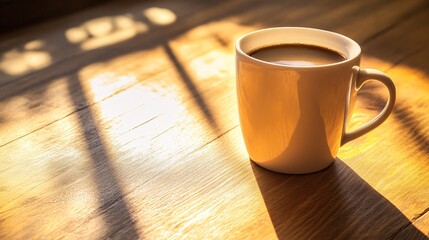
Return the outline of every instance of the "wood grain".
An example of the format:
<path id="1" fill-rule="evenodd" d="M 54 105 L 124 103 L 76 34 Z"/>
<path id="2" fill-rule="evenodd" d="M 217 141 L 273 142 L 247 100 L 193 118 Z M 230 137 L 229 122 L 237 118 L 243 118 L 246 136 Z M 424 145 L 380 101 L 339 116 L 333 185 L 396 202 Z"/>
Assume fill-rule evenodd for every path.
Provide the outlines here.
<path id="1" fill-rule="evenodd" d="M 192 1 L 177 2 L 176 1 L 112 2 L 59 19 L 5 35 L 0 37 L 0 178 L 0 239 L 13 239 L 251 239 L 426 239 L 429 235 L 429 149 L 428 145 L 429 105 L 428 25 L 429 4 L 423 0 L 385 2 L 381 0 L 342 2 L 336 0 L 279 2 L 234 0 L 227 3 Z M 388 121 L 372 132 L 342 147 L 336 162 L 324 171 L 307 175 L 281 175 L 264 170 L 250 162 L 241 138 L 235 97 L 234 42 L 236 38 L 252 30 L 272 26 L 310 26 L 336 31 L 356 39 L 363 46 L 362 66 L 384 70 L 394 81 L 398 90 L 398 104 Z M 383 106 L 386 92 L 379 84 L 366 84 L 360 93 L 350 128 L 363 124 L 376 115 Z M 70 29 L 84 29 L 95 20 L 99 24 L 123 21 L 124 27 L 71 43 L 66 33 Z M 159 26 L 143 12 L 148 9 L 175 16 L 175 21 Z M 50 62 L 46 65 L 31 62 L 32 55 L 46 60 L 41 52 L 49 55 Z M 24 68 L 6 69 L 16 65 Z"/>

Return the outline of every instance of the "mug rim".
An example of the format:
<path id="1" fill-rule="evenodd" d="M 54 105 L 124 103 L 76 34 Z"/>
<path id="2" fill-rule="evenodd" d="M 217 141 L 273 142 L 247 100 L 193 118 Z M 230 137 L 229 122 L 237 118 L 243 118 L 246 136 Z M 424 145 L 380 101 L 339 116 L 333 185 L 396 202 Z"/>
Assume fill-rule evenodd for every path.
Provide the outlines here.
<path id="1" fill-rule="evenodd" d="M 271 28 L 266 28 L 253 31 L 246 34 L 242 36 L 236 40 L 235 48 L 237 53 L 242 57 L 250 61 L 269 66 L 276 67 L 291 69 L 307 69 L 320 68 L 331 67 L 349 63 L 356 60 L 356 58 L 359 58 L 361 54 L 361 47 L 357 42 L 350 38 L 344 35 L 334 32 L 315 28 L 303 27 L 275 27 Z M 347 41 L 357 50 L 355 54 L 352 54 L 348 57 L 341 61 L 327 64 L 313 65 L 307 66 L 309 65 L 296 66 L 286 65 L 265 61 L 251 56 L 245 52 L 243 50 L 241 46 L 242 41 L 254 35 L 263 32 L 274 31 L 278 31 L 281 30 L 302 30 L 311 32 L 329 34 L 336 37 Z M 319 47 L 328 47 L 322 45 Z"/>

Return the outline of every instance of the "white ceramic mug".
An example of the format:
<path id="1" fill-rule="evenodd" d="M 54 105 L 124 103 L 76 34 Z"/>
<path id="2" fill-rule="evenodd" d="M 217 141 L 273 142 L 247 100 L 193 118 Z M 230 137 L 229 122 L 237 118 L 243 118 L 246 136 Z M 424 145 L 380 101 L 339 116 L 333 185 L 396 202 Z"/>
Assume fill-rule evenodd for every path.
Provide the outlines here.
<path id="1" fill-rule="evenodd" d="M 393 108 L 396 97 L 395 87 L 391 79 L 382 72 L 372 69 L 359 69 L 361 49 L 356 42 L 345 36 L 332 32 L 316 29 L 292 27 L 282 27 L 265 29 L 249 33 L 236 41 L 237 91 L 241 129 L 246 147 L 251 160 L 263 167 L 277 172 L 297 174 L 315 172 L 327 167 L 335 160 L 340 146 L 370 131 L 380 125 L 390 114 Z M 246 54 L 265 46 L 294 43 L 314 45 L 334 50 L 346 57 L 344 61 L 324 65 L 306 66 L 288 66 L 260 60 Z M 384 84 L 389 91 L 389 97 L 386 105 L 380 114 L 367 124 L 352 132 L 345 132 L 346 126 L 351 116 L 358 90 L 368 80 L 376 80 Z"/>

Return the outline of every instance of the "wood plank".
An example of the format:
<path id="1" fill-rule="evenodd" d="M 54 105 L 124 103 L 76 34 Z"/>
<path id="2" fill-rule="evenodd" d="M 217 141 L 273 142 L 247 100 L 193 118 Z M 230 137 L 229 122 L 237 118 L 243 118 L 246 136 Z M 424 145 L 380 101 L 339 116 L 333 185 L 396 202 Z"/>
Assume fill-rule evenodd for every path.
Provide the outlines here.
<path id="1" fill-rule="evenodd" d="M 427 114 L 429 110 L 427 92 L 429 88 L 428 82 L 429 78 L 427 70 L 429 66 L 425 60 L 429 53 L 429 49 L 426 43 L 429 39 L 428 28 L 423 22 L 427 22 L 429 13 L 428 8 L 368 43 L 364 49 L 365 55 L 362 65 L 386 70 L 387 74 L 394 80 L 398 90 L 397 103 L 395 110 L 387 122 L 372 132 L 350 144 L 341 148 L 340 157 L 364 179 L 379 192 L 401 210 L 407 218 L 415 222 L 417 216 L 426 211 L 429 198 L 428 166 L 427 162 L 429 154 L 427 128 L 429 121 Z M 383 86 L 376 84 L 370 84 L 362 92 L 360 101 L 352 122 L 352 128 L 365 123 L 379 112 L 383 106 L 386 98 L 386 91 Z M 418 228 L 427 234 L 427 225 L 419 224 Z"/>
<path id="2" fill-rule="evenodd" d="M 41 78 L 45 81 L 56 77 L 65 72 L 76 71 L 88 64 L 98 61 L 108 60 L 122 54 L 149 48 L 156 46 L 160 39 L 171 39 L 197 26 L 226 15 L 237 13 L 237 6 L 241 5 L 243 1 L 237 0 L 224 4 L 217 4 L 213 2 L 198 4 L 192 1 L 186 4 L 174 3 L 167 4 L 163 3 L 144 2 L 142 6 L 128 5 L 124 8 L 119 4 L 86 12 L 62 19 L 63 27 L 59 28 L 52 24 L 38 26 L 43 29 L 52 26 L 46 33 L 42 33 L 38 38 L 30 33 L 15 42 L 5 39 L 6 45 L 2 48 L 5 53 L 5 57 L 19 55 L 21 50 L 25 52 L 28 44 L 32 45 L 33 40 L 41 40 L 41 49 L 36 49 L 40 52 L 48 55 L 50 65 L 34 69 L 39 71 L 33 71 L 29 69 L 11 74 L 4 74 L 0 76 L 1 86 L 17 82 L 15 77 L 23 75 L 21 82 Z M 174 16 L 175 21 L 164 26 L 159 26 L 151 22 L 148 18 L 143 16 L 142 12 L 151 8 L 163 9 Z M 68 30 L 76 30 L 76 27 L 81 33 L 76 35 L 84 35 L 83 40 L 78 41 L 68 39 Z M 111 32 L 101 33 L 91 33 L 91 24 L 96 26 L 103 25 L 108 30 L 112 28 Z M 110 44 L 104 43 L 108 37 L 119 40 Z M 18 54 L 11 46 L 18 46 Z M 27 59 L 23 56 L 18 59 L 22 62 Z M 89 49 L 84 48 L 89 45 L 95 45 Z M 126 22 L 122 28 L 119 22 Z"/>
<path id="3" fill-rule="evenodd" d="M 5 144 L 10 141 L 20 136 L 22 136 L 42 127 L 57 119 L 61 119 L 61 117 L 66 116 L 72 112 L 69 106 L 70 104 L 58 102 L 54 103 L 45 99 L 45 85 L 47 85 L 46 80 L 53 81 L 56 77 L 51 80 L 50 76 L 39 75 L 35 80 L 38 81 L 38 79 L 43 80 L 42 85 L 34 88 L 34 79 L 23 80 L 26 84 L 23 85 L 32 84 L 21 90 L 21 83 L 18 88 L 14 85 L 0 89 L 0 96 L 10 96 L 11 93 L 16 92 L 20 93 L 22 95 L 24 89 L 31 87 L 32 91 L 36 91 L 36 93 L 32 93 L 24 97 L 18 97 L 14 103 L 7 102 L 3 108 L 8 112 L 10 108 L 17 109 L 24 109 L 29 108 L 33 110 L 35 105 L 37 110 L 43 114 L 31 114 L 33 125 L 21 124 L 18 125 L 22 126 L 18 129 L 7 125 L 3 129 L 7 130 L 6 134 L 1 134 L 7 136 L 2 139 L 1 145 Z M 139 79 L 143 79 L 148 75 L 158 72 L 165 68 L 165 56 L 162 56 L 163 53 L 155 52 L 149 51 L 151 52 L 142 52 L 138 58 L 144 60 L 146 59 L 146 62 L 141 62 L 140 66 L 146 66 L 142 70 L 138 72 Z M 189 55 L 190 58 L 197 56 L 202 48 L 203 52 L 206 46 L 210 46 L 209 48 L 216 46 L 213 42 L 209 44 L 194 44 L 195 47 L 190 52 L 195 53 L 195 55 Z M 28 114 L 23 116 L 8 116 L 9 121 L 18 122 L 23 118 L 28 119 Z M 129 66 L 121 66 L 124 64 L 118 64 L 109 68 L 117 70 L 118 66 L 127 70 L 132 70 L 135 65 Z M 272 10 L 273 6 L 271 6 L 267 9 L 260 9 L 263 15 Z M 41 104 L 45 104 L 41 101 L 46 101 L 50 102 L 45 110 L 43 106 L 38 106 Z M 62 88 L 56 85 L 63 85 L 60 83 L 58 84 L 52 84 L 54 89 L 53 92 L 58 91 L 55 89 Z M 118 63 L 129 62 L 129 58 L 119 60 Z M 296 15 L 297 19 L 307 18 L 308 15 L 304 16 Z M 234 38 L 230 38 L 228 39 L 224 39 L 223 42 L 232 42 Z M 153 64 L 148 63 L 154 58 L 159 60 Z M 55 114 L 50 114 L 53 105 L 55 109 Z M 68 61 L 63 64 L 69 68 L 70 62 Z M 148 59 L 141 55 L 152 55 Z M 321 22 L 319 19 L 314 19 L 314 23 Z M 232 26 L 234 30 L 238 29 L 237 26 Z M 59 111 L 62 107 L 64 105 L 64 111 Z M 218 26 L 212 27 L 212 29 L 220 28 Z M 76 59 L 77 62 L 81 62 L 81 59 Z M 42 113 L 47 112 L 49 117 Z M 116 91 L 120 91 L 120 89 L 116 87 Z M 91 56 L 90 61 L 94 60 Z M 222 33 L 217 33 L 218 35 L 222 35 Z M 61 66 L 57 69 L 63 69 Z M 66 72 L 69 70 L 60 70 Z M 312 14 L 311 10 L 308 14 Z M 124 85 L 125 89 L 128 85 Z M 238 33 L 245 32 L 246 31 L 242 31 Z M 239 36 L 237 34 L 233 36 Z M 125 48 L 124 51 L 128 51 Z M 130 71 L 132 75 L 134 73 Z M 106 97 L 109 97 L 108 93 Z M 7 120 L 3 120 L 4 123 Z M 178 48 L 181 49 L 180 45 Z M 56 73 L 58 74 L 63 75 L 60 73 Z M 49 71 L 50 74 L 53 74 Z M 186 55 L 186 57 L 190 54 Z"/>
<path id="4" fill-rule="evenodd" d="M 395 27 L 405 20 L 412 18 L 422 10 L 427 9 L 428 5 L 428 1 L 417 1 L 413 0 L 406 3 L 402 1 L 394 1 L 389 4 L 385 4 L 385 2 L 377 7 L 377 9 L 364 9 L 360 12 L 355 13 L 358 15 L 362 14 L 362 16 L 355 18 L 349 23 L 342 25 L 343 26 L 336 31 L 347 35 L 361 44 L 365 44 L 372 39 L 380 35 L 384 35 L 384 32 Z"/>
<path id="5" fill-rule="evenodd" d="M 64 77 L 71 77 L 68 69 L 71 62 L 67 61 L 54 76 L 60 75 L 51 79 L 51 75 L 39 75 L 34 79 L 20 79 L 24 84 L 6 86 L 0 89 L 0 96 L 5 97 L 2 102 L 3 116 L 3 125 L 0 130 L 4 136 L 0 141 L 2 145 L 47 125 L 74 112 L 74 106 L 68 99 Z M 97 76 L 96 81 L 103 77 L 98 76 L 104 74 L 106 68 L 118 75 L 128 76 L 136 76 L 136 81 L 122 81 L 116 82 L 110 88 L 106 86 L 106 91 L 95 100 L 89 99 L 90 104 L 100 101 L 151 77 L 172 66 L 162 46 L 158 46 L 150 49 L 136 51 L 129 55 L 118 58 L 108 66 L 99 60 L 80 70 L 81 76 L 89 81 Z M 204 53 L 209 50 L 221 46 L 217 39 L 223 34 L 215 34 L 220 28 L 227 27 L 236 34 L 230 35 L 228 41 L 239 34 L 249 31 L 249 28 L 242 28 L 238 25 L 223 21 L 216 24 L 208 24 L 191 30 L 185 33 L 178 38 L 169 40 L 173 48 L 177 50 L 180 58 L 180 62 L 189 60 Z M 114 81 L 106 75 L 106 81 L 100 84 L 106 85 Z M 16 116 L 10 109 L 22 109 Z M 80 104 L 78 108 L 84 108 L 88 106 Z M 32 124 L 24 124 L 31 118 Z M 70 61 L 82 62 L 79 58 Z M 201 39 L 197 42 L 190 39 Z M 56 93 L 62 93 L 59 98 Z M 19 94 L 19 97 L 11 97 Z M 75 92 L 79 95 L 84 93 Z M 83 96 L 76 96 L 77 99 Z M 129 51 L 125 48 L 125 53 Z"/>
<path id="6" fill-rule="evenodd" d="M 8 97 L 9 99 L 3 101 L 4 123 L 2 129 L 4 137 L 1 140 L 1 146 L 15 139 L 30 133 L 53 122 L 63 117 L 73 113 L 74 107 L 67 97 L 64 78 L 60 77 L 51 80 L 46 76 L 41 75 L 36 80 L 40 79 L 41 83 L 34 83 L 34 81 L 27 81 L 30 85 L 22 89 L 13 85 L 8 86 L 0 89 L 0 95 L 6 97 L 10 94 L 18 93 L 22 96 L 16 98 Z M 145 51 L 141 51 L 135 52 L 126 57 L 122 57 L 117 59 L 108 66 L 105 63 L 101 64 L 91 64 L 80 71 L 82 77 L 91 81 L 95 76 L 103 74 L 106 68 L 111 72 L 116 72 L 117 75 L 130 76 L 134 75 L 137 76 L 137 81 L 120 81 L 121 83 L 116 83 L 111 87 L 110 91 L 105 91 L 103 95 L 95 100 L 90 99 L 89 103 L 91 104 L 109 97 L 132 86 L 138 82 L 144 81 L 151 76 L 157 74 L 170 66 L 169 60 L 162 47 L 158 47 Z M 171 40 L 171 44 L 178 52 L 180 58 L 179 62 L 186 61 L 203 53 L 219 45 L 217 38 L 223 38 L 231 44 L 235 37 L 248 31 L 250 29 L 236 24 L 229 23 L 228 19 L 214 24 L 207 24 L 187 32 L 175 40 Z M 223 33 L 219 33 L 219 30 L 226 27 L 237 33 L 226 38 Z M 22 109 L 19 115 L 9 114 L 13 111 L 9 109 Z M 105 76 L 106 80 L 103 85 L 109 84 L 109 77 Z M 259 12 L 265 13 L 263 8 L 258 8 Z M 196 42 L 191 40 L 199 37 L 200 41 Z M 24 124 L 31 118 L 32 124 Z M 56 95 L 63 92 L 61 99 Z M 273 10 L 270 5 L 266 11 Z M 85 105 L 79 105 L 79 108 L 85 108 Z M 67 71 L 65 77 L 71 76 Z M 151 59 L 157 59 L 156 63 Z M 75 96 L 79 99 L 83 96 Z M 29 113 L 25 115 L 21 114 L 25 112 Z M 114 82 L 111 77 L 110 83 Z M 30 111 L 23 111 L 28 108 Z M 201 42 L 201 38 L 206 40 Z M 103 77 L 98 76 L 98 80 Z M 51 92 L 56 94 L 51 96 Z M 83 94 L 79 92 L 74 94 Z"/>
<path id="7" fill-rule="evenodd" d="M 397 230 L 403 226 L 408 226 L 410 222 L 398 209 L 366 182 L 342 161 L 338 159 L 333 165 L 320 172 L 309 175 L 285 175 L 269 172 L 253 164 L 253 170 L 266 205 L 279 239 L 390 239 L 395 236 Z M 415 239 L 426 239 L 424 235 L 414 227 L 410 227 L 408 234 L 414 234 Z"/>
<path id="8" fill-rule="evenodd" d="M 278 22 L 278 16 L 266 17 L 278 4 L 273 3 L 248 9 L 234 16 L 226 14 L 215 21 L 200 25 L 146 48 L 136 51 L 125 48 L 123 54 L 109 56 L 75 71 L 60 70 L 52 76 L 47 70 L 37 73 L 35 88 L 30 82 L 27 89 L 1 101 L 0 116 L 14 118 L 0 120 L 0 134 L 13 137 L 0 147 L 0 200 L 0 238 L 74 238 L 84 236 L 95 238 L 120 237 L 125 235 L 153 239 L 225 238 L 232 239 L 247 237 L 251 239 L 296 238 L 399 238 L 425 239 L 427 232 L 428 172 L 426 146 L 426 125 L 428 78 L 426 58 L 429 48 L 420 48 L 426 39 L 425 10 L 390 29 L 390 24 L 412 11 L 423 2 L 414 1 L 400 9 L 397 1 L 387 7 L 379 1 L 371 1 L 361 5 L 346 3 L 333 12 L 333 17 L 342 17 L 370 6 L 377 6 L 376 14 L 396 9 L 378 24 L 369 27 L 368 35 L 359 32 L 359 39 L 368 39 L 366 47 L 379 62 L 364 59 L 363 63 L 386 70 L 398 86 L 400 104 L 391 119 L 375 131 L 343 147 L 338 161 L 327 170 L 311 175 L 293 176 L 271 173 L 250 163 L 241 140 L 237 114 L 232 50 L 234 38 L 250 30 Z M 371 96 L 384 96 L 380 88 L 366 88 L 358 104 L 353 126 L 360 124 L 379 110 L 380 100 Z M 359 20 L 352 18 L 334 28 L 349 33 L 354 30 L 346 25 Z M 284 20 L 301 22 L 307 12 L 301 11 Z M 329 26 L 328 18 L 322 15 L 309 23 Z M 299 8 L 299 1 L 283 5 Z M 374 20 L 366 20 L 365 13 L 360 27 Z M 387 27 L 381 36 L 370 37 Z M 326 1 L 326 10 L 335 1 Z M 69 58 L 71 62 L 78 64 L 77 58 Z M 25 128 L 34 123 L 39 128 Z M 234 34 L 225 34 L 225 29 L 231 30 Z M 389 39 L 396 39 L 397 43 L 390 44 Z M 395 80 L 405 76 L 407 81 Z M 7 92 L 3 86 L 0 96 Z M 98 59 L 96 54 L 87 60 Z"/>
<path id="9" fill-rule="evenodd" d="M 413 56 L 427 46 L 427 42 L 429 41 L 429 35 L 428 33 L 429 27 L 421 23 L 428 20 L 429 6 L 419 9 L 419 12 L 412 17 L 408 18 L 397 24 L 395 28 L 387 32 L 382 36 L 368 40 L 366 44 L 363 47 L 362 67 L 370 67 L 373 65 L 377 65 L 379 69 L 385 71 L 397 65 L 404 64 L 403 60 L 407 58 L 413 58 Z M 418 67 L 418 66 L 409 65 L 417 69 L 426 70 Z M 386 41 L 389 37 L 392 41 Z"/>
<path id="10" fill-rule="evenodd" d="M 423 215 L 416 217 L 415 221 L 411 224 L 413 225 L 409 225 L 404 228 L 397 234 L 395 239 L 403 239 L 407 237 L 414 239 L 418 237 L 412 234 L 414 226 L 417 226 L 417 228 L 422 229 L 424 234 L 426 234 L 426 236 L 429 236 L 429 230 L 427 226 L 429 226 L 429 216 L 427 212 L 427 210 Z"/>
<path id="11" fill-rule="evenodd" d="M 116 105 L 122 107 L 124 99 L 119 97 L 115 98 L 116 103 L 111 101 L 106 103 L 109 108 L 95 106 L 81 111 L 53 124 L 48 127 L 1 148 L 1 155 L 6 157 L 2 164 L 10 167 L 1 171 L 1 181 L 7 188 L 1 198 L 9 201 L 1 208 L 6 226 L 11 225 L 21 217 L 30 216 L 34 219 L 39 219 L 50 211 L 54 215 L 58 208 L 55 203 L 49 204 L 53 209 L 44 205 L 52 199 L 70 199 L 74 200 L 76 192 L 78 196 L 90 194 L 97 191 L 97 185 L 88 187 L 88 183 L 93 181 L 91 176 L 100 171 L 104 172 L 104 165 L 91 168 L 91 158 L 103 156 L 107 156 L 105 161 L 120 161 L 112 164 L 115 169 L 123 168 L 124 174 L 121 178 L 131 190 L 137 186 L 128 183 L 142 184 L 142 180 L 147 181 L 161 172 L 173 166 L 179 157 L 205 145 L 211 139 L 215 139 L 218 133 L 213 130 L 201 136 L 204 129 L 212 129 L 204 113 L 200 111 L 194 102 L 190 101 L 182 107 L 177 105 L 173 91 L 169 91 L 169 95 L 159 96 L 152 94 L 152 100 L 146 99 L 147 104 L 138 109 L 115 120 L 113 124 L 99 122 L 91 119 L 98 119 L 105 109 L 109 109 Z M 100 222 L 104 213 L 98 213 L 96 205 L 91 200 L 86 206 L 84 201 L 79 203 L 79 207 L 88 206 L 82 210 L 77 209 L 85 218 L 92 219 L 94 214 Z M 178 74 L 171 82 L 172 72 L 167 72 L 157 80 L 170 78 L 170 84 L 181 87 L 172 90 L 186 93 L 186 87 Z M 45 231 L 67 226 L 68 221 L 73 220 L 73 213 L 70 218 L 64 217 L 64 222 L 58 221 L 56 225 L 45 226 L 41 220 L 39 228 L 41 234 Z M 224 109 L 231 96 L 220 102 L 219 91 L 225 91 L 225 85 L 219 85 L 214 92 L 218 99 L 216 108 Z M 231 124 L 237 125 L 236 116 L 230 114 L 231 119 L 227 120 L 227 126 L 218 129 L 223 132 L 231 128 Z M 141 94 L 151 94 L 144 87 L 140 88 L 136 87 L 123 95 L 132 95 L 132 91 Z M 154 121 L 149 121 L 148 126 L 140 125 L 139 120 L 144 122 L 154 114 L 165 114 Z M 51 188 L 52 179 L 57 179 L 63 184 L 57 191 Z M 34 147 L 19 154 L 19 160 L 15 157 L 28 142 L 33 142 Z M 38 156 L 24 165 L 14 164 L 22 158 L 31 160 L 32 156 Z M 10 228 L 10 234 L 19 236 L 19 229 Z M 215 122 L 222 115 L 213 112 Z M 62 129 L 66 129 L 72 135 L 64 136 Z M 180 142 L 183 137 L 195 140 L 193 141 Z M 143 156 L 147 165 L 142 165 L 139 159 Z M 232 87 L 234 76 L 229 76 L 231 84 L 228 89 Z M 64 155 L 64 149 L 74 147 Z M 76 163 L 74 159 L 82 159 L 85 161 Z M 185 128 L 194 124 L 193 130 Z M 57 175 L 52 176 L 49 171 L 54 171 Z M 141 179 L 141 173 L 149 177 Z M 109 199 L 116 196 L 101 196 Z M 106 142 L 105 138 L 110 139 L 114 142 Z M 79 121 L 84 121 L 85 125 L 81 126 Z M 228 112 L 237 112 L 235 108 Z M 189 114 L 196 111 L 200 114 Z M 163 162 L 164 168 L 158 165 Z M 229 91 L 228 96 L 234 95 Z M 66 137 L 62 142 L 58 140 Z M 123 121 L 135 124 L 130 125 Z M 27 176 L 28 171 L 33 173 Z M 88 217 L 84 212 L 90 213 Z M 49 156 L 45 161 L 44 156 Z M 95 113 L 91 113 L 93 107 Z M 89 146 L 85 146 L 89 140 Z M 17 172 L 22 173 L 18 177 Z M 82 188 L 87 190 L 75 190 Z M 141 119 L 146 116 L 146 120 Z"/>

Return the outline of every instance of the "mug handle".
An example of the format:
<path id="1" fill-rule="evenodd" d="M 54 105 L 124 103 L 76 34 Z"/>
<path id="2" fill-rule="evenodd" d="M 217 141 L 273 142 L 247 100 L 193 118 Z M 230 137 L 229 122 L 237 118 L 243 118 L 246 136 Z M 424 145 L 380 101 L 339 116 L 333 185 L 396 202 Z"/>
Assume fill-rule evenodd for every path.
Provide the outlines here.
<path id="1" fill-rule="evenodd" d="M 357 66 L 352 68 L 357 75 L 355 87 L 358 92 L 362 86 L 369 80 L 375 80 L 380 82 L 384 84 L 387 88 L 389 92 L 389 96 L 386 104 L 383 110 L 372 120 L 361 127 L 351 132 L 347 133 L 344 126 L 343 135 L 341 141 L 341 145 L 353 140 L 365 134 L 374 129 L 384 122 L 391 113 L 393 109 L 396 99 L 396 89 L 394 84 L 392 80 L 387 75 L 380 71 L 373 69 L 361 69 Z M 348 107 L 347 106 L 346 116 L 347 116 Z M 346 125 L 346 120 L 344 125 Z"/>

